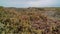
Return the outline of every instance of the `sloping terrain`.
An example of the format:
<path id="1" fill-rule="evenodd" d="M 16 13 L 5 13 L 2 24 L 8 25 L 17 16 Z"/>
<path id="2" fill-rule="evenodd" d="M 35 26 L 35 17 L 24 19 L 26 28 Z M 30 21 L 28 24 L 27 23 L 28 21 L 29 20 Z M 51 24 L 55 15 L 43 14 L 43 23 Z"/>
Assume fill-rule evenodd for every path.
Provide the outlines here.
<path id="1" fill-rule="evenodd" d="M 0 8 L 0 34 L 60 34 L 60 8 L 6 8 L 2 7 L 4 8 Z"/>

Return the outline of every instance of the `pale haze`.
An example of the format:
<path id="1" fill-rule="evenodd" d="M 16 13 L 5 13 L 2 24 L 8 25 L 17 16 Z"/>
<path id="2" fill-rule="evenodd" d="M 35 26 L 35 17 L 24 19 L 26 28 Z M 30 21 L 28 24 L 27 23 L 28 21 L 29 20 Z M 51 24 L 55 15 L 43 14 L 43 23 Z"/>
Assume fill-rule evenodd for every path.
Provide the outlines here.
<path id="1" fill-rule="evenodd" d="M 60 7 L 60 0 L 0 0 L 0 6 L 11 7 Z"/>

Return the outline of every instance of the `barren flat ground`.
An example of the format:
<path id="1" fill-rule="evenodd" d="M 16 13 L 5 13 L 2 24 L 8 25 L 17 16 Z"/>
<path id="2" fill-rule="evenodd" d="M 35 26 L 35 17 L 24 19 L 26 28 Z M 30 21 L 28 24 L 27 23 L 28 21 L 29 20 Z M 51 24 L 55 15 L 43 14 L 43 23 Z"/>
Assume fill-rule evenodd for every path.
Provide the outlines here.
<path id="1" fill-rule="evenodd" d="M 51 7 L 39 8 L 35 7 L 23 8 L 7 7 L 0 7 L 0 34 L 60 34 L 60 8 L 58 7 Z"/>

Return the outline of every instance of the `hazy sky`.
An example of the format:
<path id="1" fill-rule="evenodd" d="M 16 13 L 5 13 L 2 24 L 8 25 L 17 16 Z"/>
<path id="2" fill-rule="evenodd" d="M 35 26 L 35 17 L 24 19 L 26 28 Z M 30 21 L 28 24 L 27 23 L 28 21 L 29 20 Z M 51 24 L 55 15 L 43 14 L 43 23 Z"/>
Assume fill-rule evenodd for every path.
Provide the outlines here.
<path id="1" fill-rule="evenodd" d="M 60 7 L 60 0 L 0 0 L 0 6 L 11 7 Z"/>

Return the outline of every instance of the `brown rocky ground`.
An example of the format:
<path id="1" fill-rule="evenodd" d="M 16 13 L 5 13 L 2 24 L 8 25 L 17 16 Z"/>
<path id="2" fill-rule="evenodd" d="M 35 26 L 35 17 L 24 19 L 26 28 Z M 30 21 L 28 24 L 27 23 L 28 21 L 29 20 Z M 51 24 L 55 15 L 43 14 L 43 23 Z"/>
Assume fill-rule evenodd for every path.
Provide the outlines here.
<path id="1" fill-rule="evenodd" d="M 45 8 L 23 8 L 25 9 L 21 8 L 2 8 L 2 10 L 0 10 L 0 34 L 60 34 L 60 12 L 59 14 L 60 9 L 54 8 L 47 8 L 49 9 Z"/>

